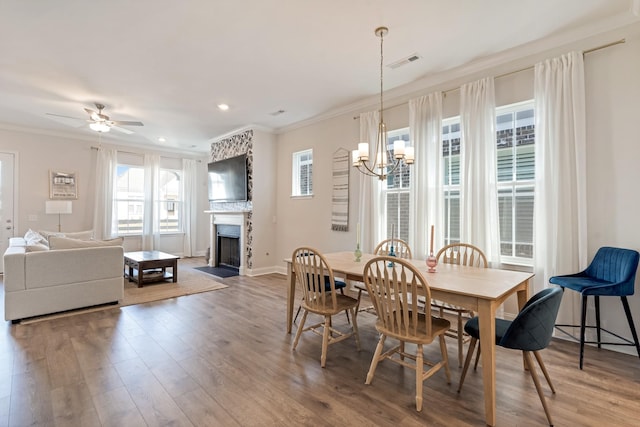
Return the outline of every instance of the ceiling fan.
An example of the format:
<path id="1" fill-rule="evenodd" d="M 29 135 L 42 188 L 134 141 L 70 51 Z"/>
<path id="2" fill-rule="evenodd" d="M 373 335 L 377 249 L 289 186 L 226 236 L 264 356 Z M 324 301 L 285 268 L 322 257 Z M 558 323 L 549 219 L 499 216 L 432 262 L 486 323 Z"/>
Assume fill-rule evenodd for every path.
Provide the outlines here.
<path id="1" fill-rule="evenodd" d="M 98 111 L 97 112 L 88 108 L 83 108 L 89 115 L 89 119 L 84 119 L 50 113 L 45 114 L 66 119 L 81 120 L 89 123 L 90 130 L 91 129 L 98 132 L 108 132 L 113 129 L 126 134 L 132 134 L 133 132 L 119 126 L 144 126 L 142 122 L 138 121 L 127 121 L 111 120 L 109 116 L 103 114 L 104 105 L 99 103 L 94 103 Z"/>

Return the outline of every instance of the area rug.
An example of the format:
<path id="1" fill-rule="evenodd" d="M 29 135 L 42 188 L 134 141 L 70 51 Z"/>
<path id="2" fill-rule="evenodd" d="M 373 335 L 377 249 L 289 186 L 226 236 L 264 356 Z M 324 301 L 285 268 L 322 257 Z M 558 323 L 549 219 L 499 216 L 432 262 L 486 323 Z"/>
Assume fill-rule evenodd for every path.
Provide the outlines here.
<path id="1" fill-rule="evenodd" d="M 146 284 L 140 289 L 134 282 L 129 283 L 125 278 L 124 296 L 123 301 L 118 305 L 125 306 L 139 304 L 166 299 L 227 288 L 228 286 L 207 277 L 202 278 L 196 281 L 186 281 L 179 277 L 180 281 L 176 283 L 168 282 L 162 282 Z"/>
<path id="2" fill-rule="evenodd" d="M 178 270 L 178 282 L 161 282 L 145 284 L 142 288 L 138 288 L 135 283 L 124 279 L 124 299 L 118 304 L 107 304 L 29 318 L 21 321 L 20 324 L 25 325 L 37 322 L 86 313 L 126 306 L 140 304 L 216 290 L 227 288 L 228 286 L 217 281 L 209 275 L 201 272 L 192 267 L 185 268 L 179 265 Z"/>

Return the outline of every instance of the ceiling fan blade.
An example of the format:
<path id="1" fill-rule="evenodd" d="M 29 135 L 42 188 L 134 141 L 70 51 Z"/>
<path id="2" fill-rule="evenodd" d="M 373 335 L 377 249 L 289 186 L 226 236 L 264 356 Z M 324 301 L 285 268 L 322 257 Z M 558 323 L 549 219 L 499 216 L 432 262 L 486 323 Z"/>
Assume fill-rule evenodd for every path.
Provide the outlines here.
<path id="1" fill-rule="evenodd" d="M 45 113 L 46 115 L 58 117 L 69 119 L 80 120 L 84 122 L 87 119 L 83 118 L 80 118 L 68 116 L 55 114 L 51 113 Z"/>
<path id="2" fill-rule="evenodd" d="M 100 120 L 100 118 L 99 114 L 92 110 L 88 108 L 84 108 L 84 110 L 88 113 L 92 120 L 96 121 Z"/>
<path id="3" fill-rule="evenodd" d="M 134 126 L 144 126 L 142 122 L 136 121 L 121 121 L 115 120 L 117 121 L 110 121 L 115 125 Z"/>
<path id="4" fill-rule="evenodd" d="M 47 118 L 48 118 L 63 125 L 68 126 L 75 128 L 81 128 L 86 126 L 88 121 L 91 121 L 84 118 L 79 118 L 61 115 L 50 113 L 46 113 Z"/>
<path id="5" fill-rule="evenodd" d="M 127 129 L 116 126 L 110 126 L 110 128 L 114 130 L 122 133 L 127 134 L 129 135 L 134 133 L 134 132 Z"/>

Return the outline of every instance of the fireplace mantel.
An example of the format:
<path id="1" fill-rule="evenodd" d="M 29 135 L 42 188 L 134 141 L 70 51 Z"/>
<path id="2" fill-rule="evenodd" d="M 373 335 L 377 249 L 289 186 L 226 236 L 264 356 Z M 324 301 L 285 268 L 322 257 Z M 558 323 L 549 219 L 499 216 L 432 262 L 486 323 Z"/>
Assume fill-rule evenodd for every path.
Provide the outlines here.
<path id="1" fill-rule="evenodd" d="M 209 243 L 210 251 L 209 266 L 215 266 L 215 261 L 218 255 L 215 253 L 216 226 L 219 224 L 232 225 L 236 225 L 240 226 L 240 258 L 239 275 L 246 275 L 246 221 L 249 211 L 209 211 L 204 211 L 210 215 L 210 230 Z"/>

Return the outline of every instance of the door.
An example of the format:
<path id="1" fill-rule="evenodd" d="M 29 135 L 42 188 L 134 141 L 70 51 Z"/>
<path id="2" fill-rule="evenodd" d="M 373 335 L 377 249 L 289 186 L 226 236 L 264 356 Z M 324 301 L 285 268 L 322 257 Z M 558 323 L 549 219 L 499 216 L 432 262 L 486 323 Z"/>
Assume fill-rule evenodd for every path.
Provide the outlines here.
<path id="1" fill-rule="evenodd" d="M 5 252 L 9 244 L 9 239 L 14 236 L 14 154 L 8 153 L 0 153 L 0 257 Z M 0 261 L 0 273 L 3 273 L 4 269 L 3 263 Z"/>

